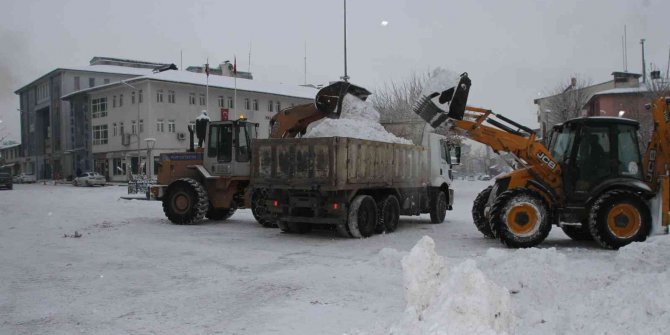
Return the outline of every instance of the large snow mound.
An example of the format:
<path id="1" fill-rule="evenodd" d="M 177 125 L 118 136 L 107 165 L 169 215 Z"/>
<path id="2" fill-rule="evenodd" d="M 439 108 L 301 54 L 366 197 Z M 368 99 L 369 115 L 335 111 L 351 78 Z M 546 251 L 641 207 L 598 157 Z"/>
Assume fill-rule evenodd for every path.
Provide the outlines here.
<path id="1" fill-rule="evenodd" d="M 508 291 L 489 280 L 477 267 L 475 261 L 469 260 L 452 268 L 447 267 L 443 258 L 436 254 L 434 241 L 425 235 L 402 260 L 402 264 L 407 307 L 402 319 L 390 329 L 389 334 L 504 334 L 511 333 L 514 320 Z"/>
<path id="2" fill-rule="evenodd" d="M 386 131 L 379 122 L 380 116 L 378 111 L 374 108 L 370 102 L 364 101 L 348 93 L 343 99 L 342 104 L 342 112 L 339 119 L 331 119 L 327 118 L 313 123 L 308 128 L 306 133 L 303 137 L 309 138 L 324 137 L 347 137 L 385 142 L 407 144 L 413 144 L 410 140 L 398 137 Z"/>

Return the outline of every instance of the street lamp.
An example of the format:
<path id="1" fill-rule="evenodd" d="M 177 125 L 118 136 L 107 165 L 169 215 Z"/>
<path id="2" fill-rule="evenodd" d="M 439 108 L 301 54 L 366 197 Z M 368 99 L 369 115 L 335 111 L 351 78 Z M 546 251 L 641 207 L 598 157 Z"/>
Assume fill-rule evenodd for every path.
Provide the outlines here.
<path id="1" fill-rule="evenodd" d="M 140 156 L 140 123 L 140 108 L 139 91 L 135 86 L 131 85 L 126 82 L 122 80 L 121 83 L 137 91 L 138 91 L 138 95 L 137 106 L 138 106 L 137 113 L 137 129 L 136 127 L 137 133 L 137 174 L 140 174 L 141 161 Z"/>
<path id="2" fill-rule="evenodd" d="M 152 151 L 154 147 L 156 142 L 156 138 L 146 138 L 144 141 L 146 142 L 147 148 L 147 162 L 146 166 L 147 172 L 147 176 L 151 179 L 152 179 L 153 171 L 153 164 Z"/>

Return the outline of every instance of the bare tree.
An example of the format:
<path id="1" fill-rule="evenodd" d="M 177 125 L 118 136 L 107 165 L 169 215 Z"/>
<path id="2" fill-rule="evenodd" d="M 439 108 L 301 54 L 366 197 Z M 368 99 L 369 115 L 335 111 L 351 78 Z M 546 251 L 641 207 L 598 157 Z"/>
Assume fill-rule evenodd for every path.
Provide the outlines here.
<path id="1" fill-rule="evenodd" d="M 578 77 L 574 77 L 568 85 L 560 84 L 551 91 L 550 95 L 546 100 L 544 108 L 549 117 L 549 124 L 558 124 L 583 115 L 584 107 L 588 100 L 594 92 L 587 88 L 592 85 L 590 80 Z"/>

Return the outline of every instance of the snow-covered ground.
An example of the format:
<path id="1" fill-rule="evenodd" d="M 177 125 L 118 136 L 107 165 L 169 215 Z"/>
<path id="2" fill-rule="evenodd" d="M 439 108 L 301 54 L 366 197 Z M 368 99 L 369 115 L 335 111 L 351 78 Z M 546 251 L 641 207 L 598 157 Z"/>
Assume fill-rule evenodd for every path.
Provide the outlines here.
<path id="1" fill-rule="evenodd" d="M 238 211 L 229 221 L 192 226 L 179 226 L 168 223 L 158 202 L 118 199 L 125 194 L 125 187 L 77 188 L 65 185 L 15 185 L 14 191 L 0 191 L 0 334 L 421 334 L 494 333 L 533 334 L 594 333 L 627 334 L 632 333 L 661 334 L 670 323 L 670 239 L 665 235 L 615 251 L 603 250 L 592 244 L 572 242 L 556 227 L 539 249 L 509 250 L 496 241 L 482 238 L 471 222 L 470 207 L 477 192 L 487 186 L 482 182 L 456 182 L 455 211 L 448 212 L 444 224 L 432 225 L 427 217 L 403 217 L 397 232 L 361 240 L 339 238 L 335 232 L 316 232 L 306 235 L 289 235 L 259 226 L 247 210 Z M 74 239 L 75 230 L 83 236 Z"/>

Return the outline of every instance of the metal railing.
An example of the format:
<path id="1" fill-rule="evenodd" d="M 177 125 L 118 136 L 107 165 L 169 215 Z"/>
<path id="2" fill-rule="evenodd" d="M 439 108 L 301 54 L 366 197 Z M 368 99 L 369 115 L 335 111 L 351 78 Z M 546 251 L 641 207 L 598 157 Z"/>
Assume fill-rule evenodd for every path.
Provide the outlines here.
<path id="1" fill-rule="evenodd" d="M 128 182 L 128 194 L 147 194 L 148 191 L 151 185 L 156 184 L 156 179 L 148 176 L 148 175 L 143 174 L 141 175 L 131 175 L 130 179 Z"/>

